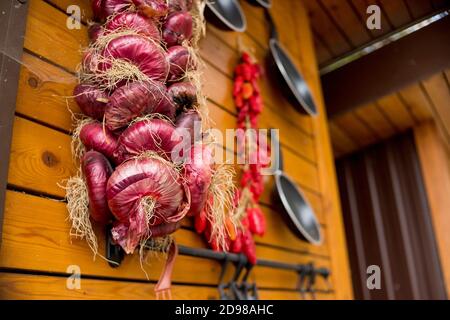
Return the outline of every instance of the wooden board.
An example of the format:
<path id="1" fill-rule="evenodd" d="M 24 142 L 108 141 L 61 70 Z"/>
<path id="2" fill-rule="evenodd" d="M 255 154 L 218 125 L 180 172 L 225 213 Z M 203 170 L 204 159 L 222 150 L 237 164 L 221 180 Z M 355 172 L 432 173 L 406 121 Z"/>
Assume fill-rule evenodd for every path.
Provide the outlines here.
<path id="1" fill-rule="evenodd" d="M 333 132 L 331 136 L 335 147 L 334 153 L 336 157 L 340 157 L 406 130 L 431 119 L 436 119 L 445 135 L 447 135 L 446 119 L 450 118 L 447 106 L 449 105 L 447 97 L 450 97 L 450 91 L 446 83 L 445 73 L 440 72 L 427 80 L 411 85 L 371 103 L 356 108 L 346 113 L 337 115 L 329 120 Z"/>
<path id="2" fill-rule="evenodd" d="M 80 4 L 83 24 L 91 17 L 88 3 L 80 0 L 30 0 L 32 14 L 28 22 L 17 103 L 7 200 L 6 231 L 0 253 L 0 267 L 4 269 L 0 282 L 10 284 L 1 294 L 10 297 L 23 297 L 29 294 L 39 297 L 53 297 L 59 295 L 78 299 L 82 293 L 86 298 L 111 297 L 106 291 L 117 289 L 122 297 L 135 298 L 149 286 L 136 256 L 128 257 L 118 269 L 112 269 L 101 258 L 94 260 L 84 241 L 69 238 L 69 226 L 65 205 L 61 200 L 65 191 L 57 185 L 76 172 L 70 153 L 70 134 L 72 123 L 68 109 L 77 113 L 79 109 L 70 97 L 76 81 L 75 72 L 81 57 L 79 49 L 87 43 L 86 26 L 75 32 L 65 29 L 67 5 Z M 261 127 L 279 128 L 287 173 L 299 184 L 318 216 L 325 240 L 322 246 L 312 246 L 294 236 L 280 218 L 280 209 L 272 200 L 273 179 L 269 177 L 261 201 L 268 225 L 265 237 L 255 237 L 258 257 L 290 263 L 313 263 L 332 269 L 331 281 L 335 293 L 319 294 L 325 298 L 350 298 L 351 294 L 342 233 L 332 160 L 319 79 L 305 9 L 300 5 L 292 11 L 288 2 L 279 2 L 273 9 L 274 18 L 280 26 L 283 42 L 292 53 L 307 82 L 311 84 L 315 99 L 321 111 L 320 117 L 312 118 L 299 114 L 280 92 L 278 80 L 274 78 L 266 64 L 268 31 L 261 9 L 243 4 L 252 29 L 242 34 L 223 31 L 208 25 L 206 38 L 202 40 L 200 53 L 207 63 L 204 72 L 205 86 L 211 118 L 222 132 L 235 126 L 235 110 L 231 94 L 233 70 L 241 49 L 249 50 L 263 64 L 267 75 L 261 81 L 265 110 L 261 117 Z M 182 256 L 177 259 L 173 277 L 178 291 L 192 292 L 192 297 L 218 297 L 209 290 L 216 284 L 220 269 L 218 262 Z M 270 298 L 287 298 L 286 292 L 295 293 L 297 276 L 293 272 L 257 266 L 250 275 Z M 91 283 L 87 285 L 88 290 L 71 295 L 58 287 L 69 264 L 78 264 Z M 187 220 L 176 234 L 177 243 L 195 247 L 205 247 L 205 242 L 192 231 L 192 223 Z M 164 261 L 155 259 L 146 269 L 152 282 L 158 279 Z M 103 230 L 98 230 L 100 252 L 104 251 Z M 66 55 L 55 54 L 55 42 Z M 320 278 L 317 283 L 318 289 L 324 288 L 325 284 Z M 303 30 L 299 33 L 286 33 L 286 30 Z M 185 272 L 196 265 L 196 273 Z M 27 280 L 31 283 L 30 290 L 24 289 Z M 293 12 L 299 11 L 302 16 L 301 21 Z M 136 286 L 125 290 L 129 282 Z M 14 270 L 14 274 L 9 274 L 4 270 Z M 150 291 L 149 298 L 155 298 Z"/>
<path id="3" fill-rule="evenodd" d="M 306 0 L 305 3 L 307 7 L 313 31 L 315 47 L 318 54 L 318 61 L 320 65 L 326 65 L 330 60 L 337 59 L 348 52 L 355 47 L 359 47 L 368 43 L 372 40 L 376 39 L 405 25 L 432 13 L 448 4 L 445 0 L 436 0 L 440 3 L 434 3 L 434 0 L 384 0 L 380 1 L 360 0 L 350 0 L 346 1 L 330 0 Z M 369 16 L 366 9 L 371 5 L 378 5 L 381 10 L 381 29 L 368 30 L 366 26 L 366 21 Z"/>
<path id="4" fill-rule="evenodd" d="M 447 295 L 450 295 L 450 255 L 448 249 L 450 246 L 450 234 L 448 231 L 450 227 L 450 219 L 448 213 L 450 206 L 450 200 L 449 196 L 450 190 L 450 155 L 443 140 L 440 135 L 436 126 L 433 122 L 426 122 L 414 129 L 414 134 L 426 191 L 431 212 L 432 219 L 434 227 L 436 240 L 446 287 Z"/>
<path id="5" fill-rule="evenodd" d="M 42 275 L 29 275 L 0 272 L 0 299 L 54 300 L 69 299 L 84 300 L 88 299 L 111 300 L 119 300 L 123 299 L 136 300 L 141 300 L 156 299 L 156 295 L 154 291 L 154 283 L 140 283 L 120 281 L 89 279 L 85 279 L 81 278 L 80 285 L 80 289 L 67 287 L 68 277 L 61 277 Z M 177 300 L 208 299 L 218 299 L 218 290 L 212 287 L 192 286 L 173 285 L 171 289 L 172 298 Z"/>
<path id="6" fill-rule="evenodd" d="M 70 224 L 67 220 L 67 213 L 64 203 L 57 201 L 29 195 L 8 190 L 5 216 L 3 244 L 0 253 L 0 266 L 4 268 L 24 269 L 54 272 L 64 272 L 69 265 L 78 265 L 85 275 L 133 279 L 147 279 L 141 268 L 138 255 L 134 255 L 125 259 L 120 267 L 116 269 L 109 267 L 107 263 L 99 257 L 94 262 L 92 254 L 84 241 L 70 238 L 69 234 Z M 290 244 L 283 242 L 284 238 L 278 239 L 279 233 L 269 229 L 263 241 L 256 239 L 261 243 L 267 243 L 281 247 L 292 248 L 288 251 L 258 245 L 258 257 L 265 259 L 275 259 L 289 263 L 306 263 L 314 260 L 320 267 L 329 265 L 328 258 L 319 252 L 309 255 L 310 249 L 306 244 L 302 244 L 297 240 L 290 238 Z M 173 280 L 179 282 L 213 284 L 217 282 L 220 268 L 218 263 L 209 260 L 180 256 L 174 268 Z M 295 272 L 272 272 L 273 277 L 266 277 L 267 271 L 260 270 L 258 266 L 254 274 L 259 285 L 265 287 L 282 287 L 291 288 L 295 287 Z M 193 247 L 206 247 L 206 243 L 192 231 L 181 229 L 174 235 L 177 243 Z M 150 259 L 151 264 L 145 267 L 150 279 L 157 281 L 164 259 Z M 97 228 L 100 254 L 104 252 L 104 231 Z M 199 272 L 186 272 L 194 262 Z M 285 238 L 289 231 L 282 224 L 280 227 Z M 267 224 L 273 224 L 270 213 L 266 212 L 269 220 Z"/>
<path id="7" fill-rule="evenodd" d="M 67 289 L 67 277 L 26 275 L 4 272 L 0 272 L 0 299 L 56 300 L 62 299 L 69 300 L 73 299 L 82 300 L 88 299 L 111 300 L 118 300 L 122 299 L 139 300 L 155 299 L 154 287 L 154 283 L 139 283 L 120 281 L 89 279 L 85 279 L 81 278 L 80 289 Z M 197 299 L 206 300 L 218 299 L 219 295 L 217 289 L 212 287 L 198 286 L 173 285 L 171 288 L 171 295 L 174 300 L 193 300 Z M 268 290 L 259 290 L 260 299 L 269 300 L 293 300 L 300 299 L 300 294 L 294 291 Z M 316 293 L 316 299 L 323 300 L 328 300 L 333 298 L 333 294 L 320 293 Z M 306 299 L 311 299 L 310 295 L 306 294 Z"/>

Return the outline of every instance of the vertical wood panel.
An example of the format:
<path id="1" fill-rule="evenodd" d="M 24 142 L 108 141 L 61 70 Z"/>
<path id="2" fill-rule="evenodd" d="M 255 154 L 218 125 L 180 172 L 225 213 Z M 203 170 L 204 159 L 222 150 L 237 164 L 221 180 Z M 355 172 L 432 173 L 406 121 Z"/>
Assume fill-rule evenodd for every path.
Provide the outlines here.
<path id="1" fill-rule="evenodd" d="M 351 266 L 357 264 L 359 272 L 371 264 L 380 265 L 382 274 L 382 289 L 365 292 L 365 278 L 353 273 L 356 297 L 368 299 L 445 299 L 446 295 L 442 282 L 442 273 L 427 203 L 412 134 L 407 133 L 338 160 L 337 164 L 349 247 L 353 252 Z"/>
<path id="2" fill-rule="evenodd" d="M 434 123 L 430 121 L 422 124 L 414 129 L 415 140 L 417 145 L 418 152 L 431 212 L 434 228 L 445 280 L 447 295 L 450 296 L 450 254 L 449 250 L 450 246 L 450 218 L 449 214 L 450 202 L 450 155 Z"/>
<path id="3" fill-rule="evenodd" d="M 370 199 L 375 225 L 378 245 L 380 249 L 381 268 L 384 270 L 385 279 L 384 283 L 386 288 L 386 299 L 395 299 L 394 287 L 393 289 L 394 284 L 388 251 L 388 246 L 385 229 L 384 227 L 380 204 L 381 200 L 377 186 L 375 177 L 376 173 L 373 166 L 373 161 L 368 155 L 364 155 L 364 162 L 368 187 L 370 194 Z"/>
<path id="4" fill-rule="evenodd" d="M 336 174 L 332 154 L 331 146 L 326 119 L 326 111 L 324 103 L 319 74 L 316 66 L 316 60 L 313 48 L 311 47 L 312 39 L 312 35 L 308 26 L 308 18 L 302 1 L 294 1 L 294 10 L 291 10 L 291 15 L 295 16 L 298 44 L 302 58 L 300 64 L 305 75 L 305 79 L 311 87 L 312 93 L 318 106 L 318 110 L 319 114 L 312 121 L 315 134 L 318 165 L 319 181 L 322 197 L 322 206 L 327 223 L 327 225 L 332 225 L 332 228 L 326 228 L 326 232 L 325 236 L 329 239 L 329 248 L 328 246 L 333 273 L 340 276 L 334 277 L 335 295 L 337 299 L 353 299 L 353 294 L 351 283 L 351 274 L 349 268 L 348 256 L 338 192 Z"/>
<path id="5" fill-rule="evenodd" d="M 450 90 L 448 81 L 446 76 L 444 73 L 440 73 L 433 76 L 427 80 L 423 81 L 423 85 L 430 100 L 434 115 L 441 123 L 443 128 L 447 134 L 447 138 L 450 138 Z"/>

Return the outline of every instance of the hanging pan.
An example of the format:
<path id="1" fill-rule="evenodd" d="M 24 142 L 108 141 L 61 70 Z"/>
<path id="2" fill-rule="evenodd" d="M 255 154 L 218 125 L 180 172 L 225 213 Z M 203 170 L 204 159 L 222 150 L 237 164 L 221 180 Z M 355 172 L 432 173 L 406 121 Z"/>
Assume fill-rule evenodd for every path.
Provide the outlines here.
<path id="1" fill-rule="evenodd" d="M 241 32 L 245 31 L 246 27 L 246 19 L 242 9 L 240 5 L 237 0 L 206 0 L 206 6 L 205 15 L 206 19 L 217 27 L 223 29 L 230 29 L 237 32 Z"/>
<path id="2" fill-rule="evenodd" d="M 250 3 L 254 5 L 259 5 L 265 8 L 270 8 L 272 4 L 272 1 L 270 0 L 249 0 Z"/>
<path id="3" fill-rule="evenodd" d="M 287 97 L 290 99 L 300 112 L 313 116 L 317 114 L 317 109 L 310 90 L 302 75 L 296 67 L 292 59 L 287 51 L 279 41 L 275 24 L 270 14 L 269 10 L 265 9 L 265 14 L 271 29 L 271 36 L 269 42 L 269 46 L 271 57 L 271 61 L 278 73 L 283 78 L 283 82 L 287 85 Z"/>
<path id="4" fill-rule="evenodd" d="M 282 152 L 279 144 L 279 140 L 276 134 L 272 134 L 272 137 L 275 141 L 275 156 L 277 169 L 274 176 L 275 180 L 274 200 L 285 209 L 281 211 L 284 219 L 291 230 L 300 238 L 316 245 L 320 245 L 322 242 L 322 236 L 319 224 L 311 206 L 301 191 L 289 176 L 287 176 L 283 171 L 283 161 Z"/>

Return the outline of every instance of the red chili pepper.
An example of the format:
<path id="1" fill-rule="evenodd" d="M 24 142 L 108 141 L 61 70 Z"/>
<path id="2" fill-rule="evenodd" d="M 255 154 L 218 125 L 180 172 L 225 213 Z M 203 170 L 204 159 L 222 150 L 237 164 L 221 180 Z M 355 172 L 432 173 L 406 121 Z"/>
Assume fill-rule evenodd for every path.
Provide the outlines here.
<path id="1" fill-rule="evenodd" d="M 195 229 L 198 234 L 202 234 L 205 230 L 207 225 L 207 220 L 205 212 L 202 210 L 194 219 L 194 225 Z"/>
<path id="2" fill-rule="evenodd" d="M 242 239 L 242 251 L 246 256 L 248 260 L 252 265 L 256 264 L 257 259 L 256 256 L 256 246 L 252 237 L 252 236 L 251 232 L 247 229 L 243 232 Z"/>
<path id="3" fill-rule="evenodd" d="M 242 85 L 241 90 L 242 88 L 242 95 L 243 99 L 247 99 L 246 100 L 251 98 L 253 94 L 253 88 L 251 84 L 252 83 L 246 82 Z"/>
<path id="4" fill-rule="evenodd" d="M 230 252 L 235 253 L 241 253 L 242 251 L 243 244 L 242 241 L 242 231 L 240 228 L 237 232 L 236 239 L 230 243 Z"/>
<path id="5" fill-rule="evenodd" d="M 250 208 L 250 210 L 247 210 L 248 214 L 249 224 L 249 230 L 254 234 L 256 234 L 260 236 L 263 236 L 265 232 L 265 219 L 264 215 L 259 207 Z"/>

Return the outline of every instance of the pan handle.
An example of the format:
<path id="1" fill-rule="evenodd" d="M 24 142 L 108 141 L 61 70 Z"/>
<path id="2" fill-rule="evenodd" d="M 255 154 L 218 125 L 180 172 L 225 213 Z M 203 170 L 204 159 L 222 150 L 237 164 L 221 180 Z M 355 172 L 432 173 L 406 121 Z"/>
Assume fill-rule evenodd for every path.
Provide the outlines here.
<path id="1" fill-rule="evenodd" d="M 270 38 L 273 39 L 278 40 L 278 33 L 273 19 L 270 13 L 269 9 L 265 8 L 264 9 L 265 15 L 267 20 L 268 20 L 271 32 L 271 34 Z"/>
<path id="2" fill-rule="evenodd" d="M 275 161 L 276 173 L 282 173 L 284 168 L 283 163 L 283 159 L 282 152 L 280 144 L 278 130 L 271 128 L 270 133 L 271 131 L 271 139 L 273 139 L 275 148 Z"/>

